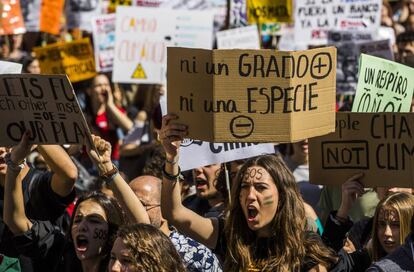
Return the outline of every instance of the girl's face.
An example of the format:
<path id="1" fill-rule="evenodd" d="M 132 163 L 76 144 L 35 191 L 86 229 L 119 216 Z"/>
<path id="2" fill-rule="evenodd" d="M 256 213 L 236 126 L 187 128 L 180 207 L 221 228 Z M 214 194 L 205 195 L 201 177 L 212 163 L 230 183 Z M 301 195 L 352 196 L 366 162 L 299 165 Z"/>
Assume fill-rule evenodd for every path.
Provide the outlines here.
<path id="1" fill-rule="evenodd" d="M 126 246 L 122 240 L 122 239 L 118 237 L 115 241 L 113 247 L 111 251 L 111 256 L 110 261 L 108 265 L 108 271 L 111 272 L 128 272 L 137 271 L 135 266 L 134 265 L 135 262 L 130 251 Z"/>
<path id="2" fill-rule="evenodd" d="M 28 65 L 27 69 L 30 74 L 40 74 L 41 72 L 39 61 L 36 59 L 35 59 Z"/>
<path id="3" fill-rule="evenodd" d="M 105 75 L 98 75 L 94 78 L 90 93 L 91 99 L 98 102 L 102 104 L 105 103 L 108 94 L 107 93 L 112 91 L 111 88 L 109 80 Z"/>
<path id="4" fill-rule="evenodd" d="M 272 178 L 266 170 L 259 166 L 252 166 L 247 169 L 242 178 L 239 199 L 241 206 L 247 222 L 248 227 L 252 230 L 257 232 L 258 236 L 263 237 L 267 237 L 272 235 L 271 230 L 271 223 L 276 213 L 278 206 L 279 195 L 278 190 Z"/>
<path id="5" fill-rule="evenodd" d="M 387 254 L 391 253 L 400 246 L 400 222 L 398 213 L 396 209 L 392 208 L 381 208 L 379 212 L 378 219 L 378 224 L 377 233 L 378 239 L 382 247 Z"/>
<path id="6" fill-rule="evenodd" d="M 107 242 L 108 236 L 108 226 L 106 214 L 104 210 L 99 204 L 92 200 L 86 200 L 79 205 L 75 213 L 72 226 L 71 233 L 74 244 L 77 257 L 81 260 L 93 258 L 99 256 Z"/>

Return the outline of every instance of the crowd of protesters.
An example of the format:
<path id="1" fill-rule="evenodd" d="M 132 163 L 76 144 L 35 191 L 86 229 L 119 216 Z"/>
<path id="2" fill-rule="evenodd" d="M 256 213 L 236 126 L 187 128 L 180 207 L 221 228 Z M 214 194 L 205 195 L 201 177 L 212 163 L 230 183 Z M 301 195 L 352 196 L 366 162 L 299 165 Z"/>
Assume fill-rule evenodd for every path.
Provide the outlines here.
<path id="1" fill-rule="evenodd" d="M 181 172 L 178 162 L 180 154 L 180 145 L 189 130 L 174 113 L 162 116 L 159 102 L 165 95 L 164 85 L 112 84 L 110 74 L 100 73 L 92 79 L 74 84 L 74 88 L 92 134 L 93 143 L 86 147 L 74 145 L 29 145 L 30 131 L 26 131 L 19 144 L 11 148 L 0 146 L 0 271 L 290 271 L 414 271 L 414 196 L 411 188 L 363 188 L 363 174 L 357 172 L 340 186 L 321 186 L 309 184 L 308 140 L 290 144 L 275 144 L 275 153 L 253 158 L 199 167 L 191 171 Z M 393 47 L 396 61 L 414 67 L 414 0 L 391 2 L 384 0 L 381 15 L 382 26 L 390 29 L 394 34 Z M 69 36 L 66 32 L 60 37 L 30 33 L 0 37 L 0 60 L 23 63 L 23 73 L 41 74 L 39 63 L 32 51 L 33 46 L 58 41 Z M 349 110 L 352 98 L 346 104 L 338 100 L 339 110 Z M 226 182 L 226 174 L 230 179 L 230 187 Z"/>

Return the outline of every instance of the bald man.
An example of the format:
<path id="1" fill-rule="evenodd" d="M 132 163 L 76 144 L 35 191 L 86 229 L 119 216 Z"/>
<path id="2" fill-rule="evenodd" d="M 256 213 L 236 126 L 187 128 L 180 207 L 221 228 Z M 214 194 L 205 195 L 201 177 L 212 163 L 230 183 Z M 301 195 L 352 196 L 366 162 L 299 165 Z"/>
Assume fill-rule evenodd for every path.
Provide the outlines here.
<path id="1" fill-rule="evenodd" d="M 215 255 L 208 248 L 192 239 L 177 232 L 174 228 L 170 228 L 166 219 L 163 218 L 161 212 L 161 187 L 162 181 L 154 176 L 141 176 L 131 181 L 129 185 L 140 200 L 147 211 L 151 224 L 158 228 L 169 237 L 182 258 L 187 268 L 187 271 L 222 271 L 219 261 Z"/>

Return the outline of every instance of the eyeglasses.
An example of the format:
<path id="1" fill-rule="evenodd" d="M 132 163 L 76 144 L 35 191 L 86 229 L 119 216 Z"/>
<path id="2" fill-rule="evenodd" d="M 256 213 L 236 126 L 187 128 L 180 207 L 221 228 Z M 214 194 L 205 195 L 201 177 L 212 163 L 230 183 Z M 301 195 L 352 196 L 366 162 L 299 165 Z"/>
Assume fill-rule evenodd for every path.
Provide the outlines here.
<path id="1" fill-rule="evenodd" d="M 160 207 L 160 204 L 146 203 L 142 201 L 141 202 L 142 204 L 146 210 L 147 211 L 148 211 L 154 208 L 159 207 Z"/>

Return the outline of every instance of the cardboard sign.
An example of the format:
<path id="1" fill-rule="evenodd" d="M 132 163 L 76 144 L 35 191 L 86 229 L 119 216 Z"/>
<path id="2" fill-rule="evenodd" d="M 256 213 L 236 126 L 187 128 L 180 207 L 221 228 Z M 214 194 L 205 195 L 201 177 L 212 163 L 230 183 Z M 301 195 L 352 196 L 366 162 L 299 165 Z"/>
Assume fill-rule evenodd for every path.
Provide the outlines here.
<path id="1" fill-rule="evenodd" d="M 67 77 L 62 75 L 58 76 L 33 75 L 29 74 L 14 75 L 0 75 L 0 115 L 3 119 L 0 123 L 0 146 L 12 146 L 18 144 L 22 136 L 26 129 L 30 129 L 32 133 L 29 143 L 36 144 L 82 144 L 91 137 L 89 130 L 71 85 Z"/>
<path id="2" fill-rule="evenodd" d="M 380 25 L 380 15 L 382 4 L 382 0 L 355 0 L 351 1 L 333 0 L 297 0 L 295 3 L 295 42 L 309 45 L 319 45 L 326 44 L 327 40 L 327 32 L 332 29 L 341 30 L 354 30 L 371 31 L 376 32 Z"/>
<path id="3" fill-rule="evenodd" d="M 96 75 L 93 52 L 88 37 L 74 42 L 64 43 L 57 43 L 42 47 L 37 47 L 33 49 L 39 60 L 42 73 L 47 74 L 67 74 L 71 81 L 72 82 L 76 82 L 92 78 Z"/>
<path id="4" fill-rule="evenodd" d="M 256 25 L 253 25 L 245 27 L 232 29 L 216 32 L 217 39 L 217 48 L 220 49 L 260 49 L 259 33 Z"/>
<path id="5" fill-rule="evenodd" d="M 78 29 L 87 31 L 92 33 L 92 24 L 91 18 L 101 15 L 103 10 L 103 5 L 102 0 L 72 0 L 70 1 L 66 1 L 65 11 L 66 17 L 66 24 L 69 29 Z"/>
<path id="6" fill-rule="evenodd" d="M 242 143 L 211 143 L 187 139 L 181 144 L 180 152 L 181 154 L 179 164 L 182 171 L 190 170 L 195 168 L 218 163 L 222 163 L 248 158 L 265 154 L 273 154 L 275 150 L 273 144 Z M 197 153 L 197 157 L 193 155 Z"/>
<path id="7" fill-rule="evenodd" d="M 333 185 L 340 185 L 355 173 L 363 172 L 364 176 L 361 180 L 365 187 L 387 186 L 396 187 L 414 187 L 414 148 L 414 144 L 412 136 L 414 132 L 414 115 L 410 113 L 352 113 L 338 112 L 336 118 L 336 129 L 335 133 L 309 140 L 309 155 L 310 183 Z"/>
<path id="8" fill-rule="evenodd" d="M 189 126 L 189 138 L 211 142 L 291 142 L 328 133 L 334 131 L 335 109 L 335 85 L 336 49 L 332 47 L 293 52 L 286 52 L 271 50 L 207 50 L 169 47 L 168 52 L 168 111 L 179 115 L 179 122 Z"/>
<path id="9" fill-rule="evenodd" d="M 354 41 L 334 43 L 331 44 L 336 46 L 338 50 L 337 69 L 337 92 L 343 94 L 349 94 L 354 95 L 356 91 L 358 79 L 359 64 L 358 60 L 361 53 L 368 53 L 371 55 L 392 60 L 393 58 L 392 49 L 389 40 L 382 40 L 378 41 Z"/>
<path id="10" fill-rule="evenodd" d="M 40 31 L 56 35 L 59 35 L 64 4 L 64 0 L 42 0 L 40 11 L 40 18 L 39 29 Z"/>
<path id="11" fill-rule="evenodd" d="M 116 19 L 115 14 L 109 14 L 107 15 L 103 15 L 99 17 L 94 18 L 92 21 L 93 34 L 94 44 L 95 62 L 97 71 L 105 72 L 112 71 L 113 65 L 113 61 L 115 49 L 115 21 Z"/>
<path id="12" fill-rule="evenodd" d="M 0 74 L 20 74 L 22 69 L 22 64 L 18 63 L 4 61 L 0 61 Z"/>
<path id="13" fill-rule="evenodd" d="M 247 0 L 247 16 L 249 24 L 255 24 L 281 22 L 292 22 L 292 1 L 286 0 Z"/>
<path id="14" fill-rule="evenodd" d="M 207 11 L 193 11 L 190 13 L 184 10 L 176 10 L 156 8 L 132 7 L 120 7 L 117 8 L 116 17 L 116 35 L 115 54 L 113 68 L 113 75 L 112 79 L 114 82 L 131 83 L 144 83 L 153 84 L 165 82 L 166 47 L 184 45 L 191 47 L 212 48 L 212 40 L 213 14 Z"/>
<path id="15" fill-rule="evenodd" d="M 25 28 L 19 1 L 3 0 L 0 4 L 0 15 L 1 13 L 0 22 L 0 35 L 5 35 L 20 34 L 25 33 L 26 29 Z"/>
<path id="16" fill-rule="evenodd" d="M 380 58 L 362 54 L 360 58 L 360 74 L 358 82 L 356 95 L 354 101 L 352 111 L 355 112 L 409 112 L 411 108 L 411 104 L 414 88 L 413 76 L 414 78 L 414 69 L 410 67 Z"/>

